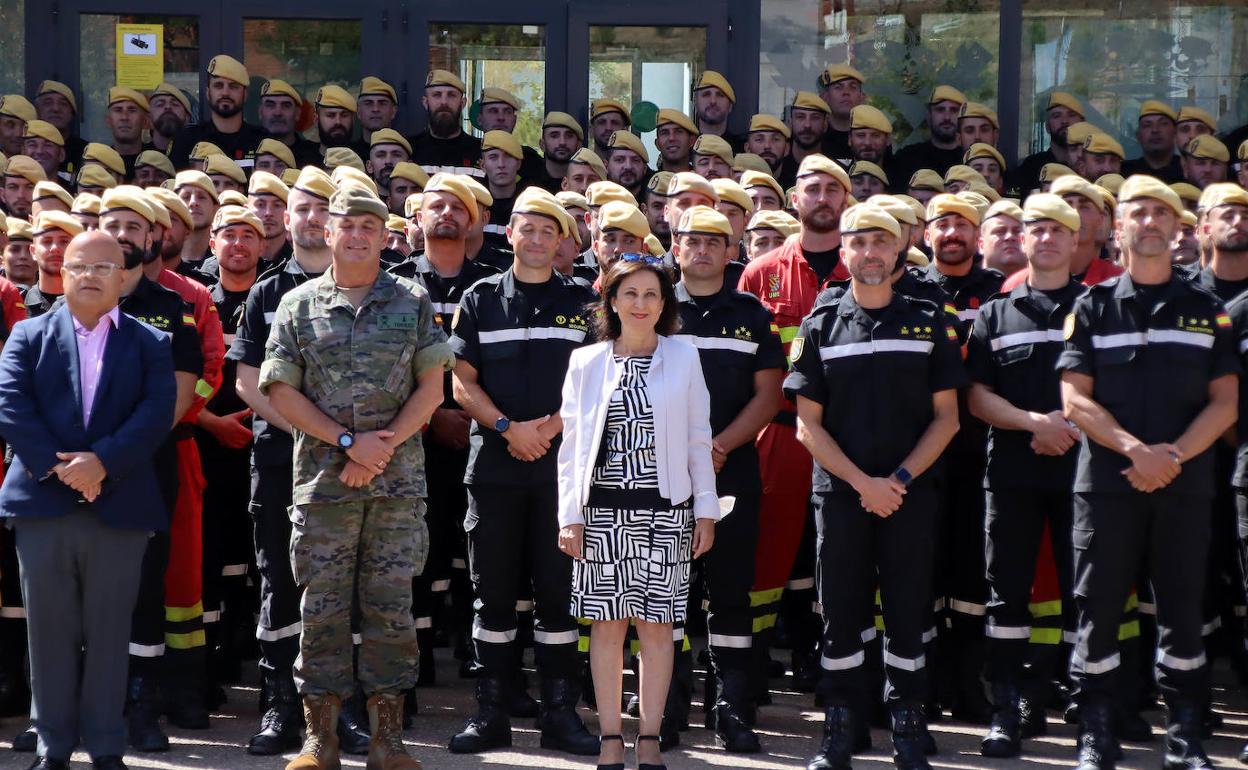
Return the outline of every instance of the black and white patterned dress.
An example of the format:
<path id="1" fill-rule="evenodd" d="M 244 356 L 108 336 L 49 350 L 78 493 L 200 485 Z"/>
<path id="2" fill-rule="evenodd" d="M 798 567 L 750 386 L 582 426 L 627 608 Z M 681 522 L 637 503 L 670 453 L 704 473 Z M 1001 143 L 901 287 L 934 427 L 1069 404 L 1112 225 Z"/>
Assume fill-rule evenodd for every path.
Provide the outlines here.
<path id="1" fill-rule="evenodd" d="M 659 623 L 682 622 L 686 617 L 692 547 L 693 513 L 687 500 L 674 507 L 659 495 L 653 412 L 646 385 L 651 357 L 615 357 L 624 372 L 609 404 L 600 450 L 592 477 L 589 504 L 585 507 L 584 558 L 573 562 L 572 614 L 591 620 L 618 620 L 630 618 Z M 604 500 L 623 504 L 603 505 Z"/>

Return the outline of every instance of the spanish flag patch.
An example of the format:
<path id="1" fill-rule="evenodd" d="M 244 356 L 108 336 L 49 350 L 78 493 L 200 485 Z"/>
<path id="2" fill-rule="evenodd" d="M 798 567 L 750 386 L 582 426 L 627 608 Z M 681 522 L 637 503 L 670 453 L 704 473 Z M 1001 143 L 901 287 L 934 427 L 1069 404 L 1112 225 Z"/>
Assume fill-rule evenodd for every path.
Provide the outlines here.
<path id="1" fill-rule="evenodd" d="M 956 331 L 951 327 L 945 327 L 946 334 L 949 340 L 953 342 L 958 342 L 958 337 Z"/>
<path id="2" fill-rule="evenodd" d="M 1228 314 L 1225 312 L 1219 312 L 1215 318 L 1217 325 L 1222 328 L 1230 328 L 1232 324 Z"/>
<path id="3" fill-rule="evenodd" d="M 195 326 L 195 318 L 191 315 L 184 314 L 182 318 L 184 324 Z"/>

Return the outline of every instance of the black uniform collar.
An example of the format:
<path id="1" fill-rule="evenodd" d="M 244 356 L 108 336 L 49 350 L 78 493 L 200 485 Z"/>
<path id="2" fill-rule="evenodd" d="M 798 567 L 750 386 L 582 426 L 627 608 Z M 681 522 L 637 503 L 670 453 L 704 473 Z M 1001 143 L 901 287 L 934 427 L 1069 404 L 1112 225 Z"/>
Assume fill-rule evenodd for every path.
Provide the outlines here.
<path id="1" fill-rule="evenodd" d="M 515 277 L 514 269 L 508 269 L 503 273 L 498 285 L 498 291 L 509 300 L 515 298 L 517 281 Z M 558 272 L 552 269 L 551 277 L 548 280 L 545 285 L 549 285 L 553 283 L 562 283 L 564 279 Z"/>
<path id="2" fill-rule="evenodd" d="M 1008 295 L 1011 300 L 1017 302 L 1018 300 L 1028 298 L 1035 292 L 1048 291 L 1033 288 L 1025 279 L 1012 289 Z M 1064 294 L 1068 293 L 1074 293 L 1072 290 L 1082 286 L 1078 281 L 1071 277 L 1066 284 L 1058 289 L 1056 289 Z"/>
<path id="3" fill-rule="evenodd" d="M 857 317 L 872 324 L 876 323 L 876 319 L 872 319 L 862 307 L 855 301 L 851 284 L 837 302 L 837 314 L 847 319 Z M 889 304 L 883 308 L 885 317 L 893 315 L 905 306 L 906 301 L 902 295 L 894 290 Z"/>
<path id="4" fill-rule="evenodd" d="M 735 294 L 735 290 L 731 287 L 725 277 L 719 291 L 712 295 L 716 299 L 712 304 L 712 308 L 716 307 L 723 303 L 726 303 Z M 693 303 L 693 296 L 690 294 L 684 281 L 682 280 L 675 285 L 674 289 L 677 300 L 682 303 Z"/>
<path id="5" fill-rule="evenodd" d="M 1128 271 L 1124 271 L 1118 278 L 1113 291 L 1114 299 L 1135 299 L 1138 293 L 1138 288 L 1131 278 Z M 1161 306 L 1171 299 L 1176 289 L 1183 281 L 1172 269 L 1168 281 L 1162 285 Z"/>

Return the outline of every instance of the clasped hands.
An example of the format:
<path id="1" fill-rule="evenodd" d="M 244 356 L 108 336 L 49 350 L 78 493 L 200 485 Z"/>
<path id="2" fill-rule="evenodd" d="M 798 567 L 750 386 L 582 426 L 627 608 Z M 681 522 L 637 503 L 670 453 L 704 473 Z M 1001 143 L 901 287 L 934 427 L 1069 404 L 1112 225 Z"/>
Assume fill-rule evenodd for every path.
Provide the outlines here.
<path id="1" fill-rule="evenodd" d="M 355 434 L 352 446 L 345 451 L 349 459 L 338 478 L 349 488 L 361 488 L 371 483 L 375 477 L 383 472 L 392 458 L 397 445 L 393 442 L 394 432 L 387 430 L 379 430 Z"/>
<path id="2" fill-rule="evenodd" d="M 92 502 L 100 495 L 102 483 L 108 473 L 94 452 L 56 452 L 56 458 L 61 461 L 51 469 L 61 482 L 78 492 L 87 502 Z"/>

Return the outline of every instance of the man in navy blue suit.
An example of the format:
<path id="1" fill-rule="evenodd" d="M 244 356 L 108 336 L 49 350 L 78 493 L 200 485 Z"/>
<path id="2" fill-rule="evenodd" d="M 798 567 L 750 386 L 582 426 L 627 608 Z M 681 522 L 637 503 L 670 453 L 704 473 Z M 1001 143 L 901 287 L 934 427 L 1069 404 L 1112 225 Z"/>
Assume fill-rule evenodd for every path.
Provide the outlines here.
<path id="1" fill-rule="evenodd" d="M 175 382 L 171 348 L 162 333 L 117 310 L 123 278 L 123 254 L 116 241 L 100 231 L 78 235 L 66 249 L 62 270 L 65 306 L 16 326 L 0 357 L 0 432 L 16 456 L 0 490 L 0 514 L 15 528 L 22 587 L 26 598 L 32 687 L 32 721 L 38 736 L 38 756 L 31 770 L 66 770 L 72 751 L 82 743 L 98 770 L 123 770 L 125 739 L 124 705 L 131 610 L 135 602 L 145 544 L 153 531 L 166 528 L 169 516 L 159 490 L 151 456 L 174 422 Z"/>

